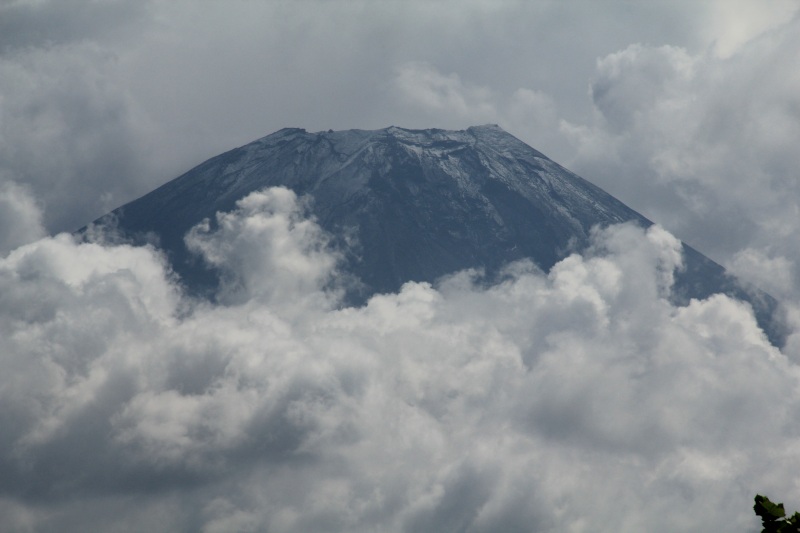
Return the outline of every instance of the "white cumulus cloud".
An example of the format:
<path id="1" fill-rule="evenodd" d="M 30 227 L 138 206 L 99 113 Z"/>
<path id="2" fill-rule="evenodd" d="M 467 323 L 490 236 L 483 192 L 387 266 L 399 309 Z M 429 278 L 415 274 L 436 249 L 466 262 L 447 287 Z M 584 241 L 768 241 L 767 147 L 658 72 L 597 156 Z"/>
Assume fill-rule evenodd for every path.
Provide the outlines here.
<path id="1" fill-rule="evenodd" d="M 747 530 L 755 527 L 751 498 L 759 491 L 797 497 L 790 472 L 800 467 L 795 428 L 800 418 L 799 369 L 765 339 L 748 306 L 720 295 L 678 309 L 668 302 L 672 271 L 681 265 L 679 241 L 656 225 L 646 231 L 628 224 L 597 231 L 587 253 L 570 255 L 546 274 L 524 261 L 510 266 L 499 285 L 475 286 L 472 272 L 457 273 L 435 285 L 408 282 L 397 294 L 375 295 L 362 308 L 336 307 L 336 255 L 291 191 L 272 188 L 246 197 L 233 212 L 218 215 L 216 229 L 200 225 L 189 237 L 198 252 L 225 275 L 220 304 L 197 302 L 181 294 L 162 256 L 154 248 L 82 243 L 63 235 L 21 246 L 0 261 L 0 423 L 0 506 L 6 517 L 0 530 L 82 530 L 124 523 L 123 529 L 319 531 L 695 531 L 699 529 Z"/>

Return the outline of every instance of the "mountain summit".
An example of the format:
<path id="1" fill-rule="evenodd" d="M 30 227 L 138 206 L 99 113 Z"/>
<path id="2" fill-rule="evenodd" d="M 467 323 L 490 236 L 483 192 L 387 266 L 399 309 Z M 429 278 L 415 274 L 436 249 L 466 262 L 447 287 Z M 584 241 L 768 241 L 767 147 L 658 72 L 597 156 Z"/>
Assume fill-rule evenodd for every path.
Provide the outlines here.
<path id="1" fill-rule="evenodd" d="M 597 187 L 564 168 L 494 124 L 459 131 L 402 129 L 356 130 L 309 133 L 303 129 L 287 128 L 213 158 L 161 187 L 97 220 L 100 224 L 113 219 L 123 234 L 137 241 L 155 235 L 187 286 L 198 292 L 211 291 L 216 283 L 215 273 L 200 265 L 185 247 L 184 236 L 190 228 L 219 211 L 233 210 L 236 201 L 253 191 L 272 186 L 284 186 L 312 198 L 311 209 L 319 224 L 336 239 L 354 242 L 347 249 L 345 269 L 360 279 L 363 287 L 349 296 L 356 303 L 378 292 L 396 291 L 405 281 L 432 281 L 443 275 L 466 268 L 484 268 L 489 276 L 510 261 L 528 257 L 546 271 L 571 251 L 579 251 L 588 243 L 591 227 L 632 221 L 646 228 L 653 223 Z M 743 291 L 722 267 L 684 243 L 685 271 L 677 274 L 674 299 L 679 303 L 721 292 L 749 301 L 773 343 L 782 341 L 771 315 L 777 305 L 769 295 Z"/>

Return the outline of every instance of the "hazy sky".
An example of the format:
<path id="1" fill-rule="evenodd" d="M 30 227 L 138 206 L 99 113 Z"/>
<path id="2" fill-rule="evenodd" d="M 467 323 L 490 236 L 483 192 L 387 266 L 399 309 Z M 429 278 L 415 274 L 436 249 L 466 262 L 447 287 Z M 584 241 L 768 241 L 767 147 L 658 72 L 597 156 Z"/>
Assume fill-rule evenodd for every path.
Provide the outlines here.
<path id="1" fill-rule="evenodd" d="M 663 298 L 678 258 L 675 237 L 660 229 L 613 228 L 597 236 L 592 251 L 564 260 L 548 275 L 518 264 L 503 287 L 477 288 L 464 274 L 435 287 L 413 284 L 358 309 L 337 310 L 336 296 L 320 289 L 336 272 L 336 256 L 318 250 L 324 236 L 312 221 L 304 222 L 292 195 L 279 189 L 252 196 L 213 233 L 193 233 L 194 248 L 250 288 L 217 306 L 192 301 L 179 291 L 156 249 L 76 243 L 64 235 L 215 155 L 289 125 L 317 130 L 385 127 L 458 128 L 493 122 L 614 195 L 739 274 L 785 300 L 791 325 L 800 318 L 800 149 L 800 0 L 634 1 L 0 0 L 0 531 L 483 531 L 624 532 L 755 531 L 751 497 L 760 490 L 800 510 L 800 491 L 792 473 L 800 471 L 800 338 L 792 335 L 782 352 L 766 343 L 746 307 L 722 296 L 676 309 Z"/>

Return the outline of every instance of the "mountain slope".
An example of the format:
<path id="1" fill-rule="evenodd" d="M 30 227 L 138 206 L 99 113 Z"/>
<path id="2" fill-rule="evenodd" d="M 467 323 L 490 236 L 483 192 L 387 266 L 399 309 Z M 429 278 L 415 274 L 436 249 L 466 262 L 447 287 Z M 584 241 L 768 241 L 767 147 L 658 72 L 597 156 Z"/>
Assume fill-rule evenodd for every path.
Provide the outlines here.
<path id="1" fill-rule="evenodd" d="M 187 230 L 205 218 L 213 219 L 215 212 L 233 209 L 236 201 L 254 190 L 281 185 L 313 198 L 312 211 L 323 228 L 340 240 L 355 238 L 356 245 L 348 247 L 346 268 L 363 281 L 362 289 L 349 295 L 357 303 L 374 293 L 397 290 L 404 281 L 432 281 L 445 274 L 465 268 L 482 267 L 490 275 L 509 262 L 526 256 L 546 270 L 566 255 L 587 245 L 591 227 L 629 221 L 648 227 L 651 222 L 599 188 L 567 170 L 495 125 L 468 128 L 463 131 L 389 129 L 310 133 L 300 129 L 285 129 L 209 160 L 163 186 L 99 219 L 101 223 L 114 219 L 120 230 L 129 237 L 141 241 L 155 234 L 186 284 L 197 292 L 212 291 L 217 278 L 189 254 L 182 240 Z M 742 291 L 721 266 L 684 244 L 686 271 L 677 276 L 675 299 L 680 303 L 722 292 L 750 301 L 773 342 L 781 343 L 781 335 L 771 316 L 777 304 L 769 295 Z"/>

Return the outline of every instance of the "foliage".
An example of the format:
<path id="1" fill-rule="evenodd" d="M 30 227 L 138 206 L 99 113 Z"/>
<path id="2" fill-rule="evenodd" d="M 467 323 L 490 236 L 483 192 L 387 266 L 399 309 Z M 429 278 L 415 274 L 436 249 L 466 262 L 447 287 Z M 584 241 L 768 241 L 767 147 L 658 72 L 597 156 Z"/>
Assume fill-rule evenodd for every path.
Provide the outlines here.
<path id="1" fill-rule="evenodd" d="M 787 517 L 784 507 L 782 503 L 774 503 L 764 496 L 756 495 L 755 498 L 754 511 L 762 520 L 763 528 L 762 533 L 791 533 L 800 532 L 800 512 L 795 512 L 791 517 Z"/>

